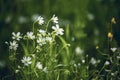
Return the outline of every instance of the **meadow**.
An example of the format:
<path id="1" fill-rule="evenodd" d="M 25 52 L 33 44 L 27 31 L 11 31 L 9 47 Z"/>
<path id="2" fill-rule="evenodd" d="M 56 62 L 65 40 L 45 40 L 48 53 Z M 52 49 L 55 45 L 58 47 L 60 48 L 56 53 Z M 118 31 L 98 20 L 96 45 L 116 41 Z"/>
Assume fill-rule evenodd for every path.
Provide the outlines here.
<path id="1" fill-rule="evenodd" d="M 120 26 L 119 19 L 119 11 L 120 13 L 119 4 L 120 2 L 116 0 L 115 1 L 111 0 L 110 1 L 98 0 L 92 0 L 94 1 L 86 0 L 82 1 L 78 0 L 70 0 L 72 1 L 64 0 L 54 0 L 56 1 L 48 0 L 15 0 L 12 2 L 8 0 L 1 0 L 0 3 L 0 34 L 1 38 L 0 39 L 0 80 L 120 80 L 120 50 L 119 48 L 120 44 L 120 40 L 119 35 L 120 37 L 119 24 Z"/>

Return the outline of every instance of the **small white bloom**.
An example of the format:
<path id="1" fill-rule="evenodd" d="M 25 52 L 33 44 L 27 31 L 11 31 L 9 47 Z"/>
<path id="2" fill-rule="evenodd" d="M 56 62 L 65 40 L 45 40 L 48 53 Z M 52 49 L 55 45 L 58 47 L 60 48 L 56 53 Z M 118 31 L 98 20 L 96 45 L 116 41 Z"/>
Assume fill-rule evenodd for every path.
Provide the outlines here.
<path id="1" fill-rule="evenodd" d="M 9 48 L 15 50 L 16 52 L 18 45 L 16 41 L 12 41 L 14 42 L 10 42 L 10 44 Z"/>
<path id="2" fill-rule="evenodd" d="M 111 72 L 111 70 L 105 69 L 106 72 Z"/>
<path id="3" fill-rule="evenodd" d="M 39 31 L 38 29 L 39 33 L 41 33 L 44 37 L 46 35 L 46 31 L 41 29 Z"/>
<path id="4" fill-rule="evenodd" d="M 79 66 L 82 64 L 78 63 L 78 67 Z"/>
<path id="5" fill-rule="evenodd" d="M 89 20 L 94 20 L 94 18 L 95 18 L 93 14 L 89 13 L 88 14 L 87 16 Z"/>
<path id="6" fill-rule="evenodd" d="M 72 36 L 71 41 L 75 41 L 75 38 L 73 37 Z"/>
<path id="7" fill-rule="evenodd" d="M 53 23 L 58 23 L 58 16 L 57 18 L 54 14 L 52 18 Z"/>
<path id="8" fill-rule="evenodd" d="M 115 52 L 117 49 L 118 48 L 110 48 L 112 52 Z"/>
<path id="9" fill-rule="evenodd" d="M 90 61 L 91 64 L 94 65 L 97 63 L 96 59 L 92 57 Z"/>
<path id="10" fill-rule="evenodd" d="M 36 66 L 38 69 L 42 69 L 42 64 L 39 62 L 37 62 Z"/>
<path id="11" fill-rule="evenodd" d="M 13 32 L 12 35 L 14 36 L 11 38 L 19 41 L 22 37 L 20 33 L 21 32 L 19 32 L 15 34 L 15 32 Z"/>
<path id="12" fill-rule="evenodd" d="M 5 43 L 5 44 L 9 44 L 6 40 Z"/>
<path id="13" fill-rule="evenodd" d="M 75 65 L 74 63 L 74 67 L 77 67 L 76 63 Z"/>
<path id="14" fill-rule="evenodd" d="M 114 74 L 116 73 L 111 73 L 112 76 L 116 75 Z"/>
<path id="15" fill-rule="evenodd" d="M 117 56 L 117 59 L 120 59 L 120 56 Z"/>
<path id="16" fill-rule="evenodd" d="M 46 66 L 43 70 L 43 72 L 48 73 L 47 67 Z"/>
<path id="17" fill-rule="evenodd" d="M 32 54 L 32 57 L 35 58 L 35 54 Z"/>
<path id="18" fill-rule="evenodd" d="M 19 72 L 18 68 L 16 71 L 15 69 L 15 73 L 18 73 Z"/>
<path id="19" fill-rule="evenodd" d="M 46 37 L 46 41 L 50 42 L 51 44 L 52 40 L 52 37 Z"/>
<path id="20" fill-rule="evenodd" d="M 83 58 L 82 63 L 85 63 L 85 60 Z"/>
<path id="21" fill-rule="evenodd" d="M 60 35 L 58 34 L 63 35 L 64 34 L 63 31 L 64 31 L 63 28 L 59 28 L 59 25 L 57 23 L 56 26 L 52 26 L 52 28 L 55 32 L 55 35 Z"/>
<path id="22" fill-rule="evenodd" d="M 34 38 L 35 40 L 35 35 L 34 37 L 33 32 L 27 32 L 27 36 L 28 38 L 33 40 Z"/>
<path id="23" fill-rule="evenodd" d="M 20 69 L 22 67 L 18 65 L 18 69 Z"/>
<path id="24" fill-rule="evenodd" d="M 78 46 L 77 46 L 75 50 L 77 56 L 78 55 L 82 55 L 84 51 Z"/>
<path id="25" fill-rule="evenodd" d="M 31 58 L 32 57 L 23 57 L 23 59 L 21 60 L 24 65 L 27 66 L 32 63 Z"/>
<path id="26" fill-rule="evenodd" d="M 40 37 L 37 39 L 37 43 L 41 46 L 45 44 L 46 44 L 46 39 L 41 37 Z"/>
<path id="27" fill-rule="evenodd" d="M 39 15 L 38 20 L 39 25 L 45 24 L 44 23 L 44 18 L 40 16 Z"/>
<path id="28" fill-rule="evenodd" d="M 111 63 L 108 61 L 107 61 L 103 64 L 108 65 Z"/>

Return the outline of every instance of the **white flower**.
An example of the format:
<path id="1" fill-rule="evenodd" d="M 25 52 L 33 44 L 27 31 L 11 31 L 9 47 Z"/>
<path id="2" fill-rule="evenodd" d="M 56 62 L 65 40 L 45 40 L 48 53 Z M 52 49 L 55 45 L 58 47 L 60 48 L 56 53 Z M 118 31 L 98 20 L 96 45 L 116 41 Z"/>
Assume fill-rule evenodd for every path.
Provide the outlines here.
<path id="1" fill-rule="evenodd" d="M 15 32 L 13 32 L 12 35 L 13 35 L 12 39 L 18 40 L 18 41 L 22 38 L 20 34 L 20 32 L 19 32 L 15 34 Z"/>
<path id="2" fill-rule="evenodd" d="M 44 37 L 46 35 L 46 31 L 41 29 L 39 31 L 38 29 L 39 33 L 41 33 Z"/>
<path id="3" fill-rule="evenodd" d="M 115 52 L 117 49 L 118 48 L 110 48 L 112 52 Z"/>
<path id="4" fill-rule="evenodd" d="M 35 40 L 35 35 L 34 37 L 33 32 L 27 32 L 27 36 L 28 38 L 33 40 L 34 38 Z"/>
<path id="5" fill-rule="evenodd" d="M 16 68 L 15 73 L 18 73 L 20 71 L 17 69 Z"/>
<path id="6" fill-rule="evenodd" d="M 79 66 L 82 64 L 78 63 L 78 67 Z"/>
<path id="7" fill-rule="evenodd" d="M 27 66 L 32 63 L 31 58 L 32 57 L 23 57 L 23 59 L 21 60 L 24 65 Z"/>
<path id="8" fill-rule="evenodd" d="M 84 51 L 78 46 L 75 48 L 76 55 L 82 55 Z"/>
<path id="9" fill-rule="evenodd" d="M 97 61 L 96 59 L 92 57 L 90 61 L 91 64 L 94 65 L 98 62 Z"/>
<path id="10" fill-rule="evenodd" d="M 89 13 L 88 14 L 87 16 L 89 20 L 94 20 L 95 16 L 93 14 Z"/>
<path id="11" fill-rule="evenodd" d="M 74 67 L 77 67 L 76 63 L 75 65 L 74 63 Z"/>
<path id="12" fill-rule="evenodd" d="M 114 74 L 116 73 L 111 73 L 112 76 L 116 75 Z"/>
<path id="13" fill-rule="evenodd" d="M 18 45 L 16 41 L 12 41 L 14 42 L 10 42 L 10 44 L 9 48 L 15 50 L 16 52 Z"/>
<path id="14" fill-rule="evenodd" d="M 41 46 L 45 44 L 46 44 L 46 42 L 45 38 L 40 37 L 37 39 L 37 43 Z"/>
<path id="15" fill-rule="evenodd" d="M 44 67 L 43 72 L 48 73 L 47 67 Z"/>
<path id="16" fill-rule="evenodd" d="M 39 15 L 38 20 L 39 25 L 45 24 L 44 23 L 44 18 L 40 16 Z"/>
<path id="17" fill-rule="evenodd" d="M 35 58 L 35 54 L 32 54 L 32 57 Z"/>
<path id="18" fill-rule="evenodd" d="M 5 43 L 5 44 L 9 44 L 6 40 Z"/>
<path id="19" fill-rule="evenodd" d="M 42 64 L 39 62 L 37 62 L 36 66 L 38 69 L 42 69 Z"/>
<path id="20" fill-rule="evenodd" d="M 22 67 L 18 65 L 18 69 L 20 69 Z"/>
<path id="21" fill-rule="evenodd" d="M 59 25 L 57 23 L 56 26 L 52 26 L 52 28 L 55 32 L 55 35 L 60 35 L 58 34 L 63 35 L 64 34 L 63 31 L 64 31 L 63 28 L 59 28 Z"/>
<path id="22" fill-rule="evenodd" d="M 54 14 L 52 18 L 53 23 L 58 23 L 58 16 L 57 18 Z"/>
<path id="23" fill-rule="evenodd" d="M 52 37 L 46 37 L 46 41 L 50 42 L 51 44 L 52 40 Z"/>
<path id="24" fill-rule="evenodd" d="M 120 59 L 120 56 L 117 56 L 117 59 Z"/>
<path id="25" fill-rule="evenodd" d="M 85 63 L 85 60 L 83 58 L 82 63 Z"/>
<path id="26" fill-rule="evenodd" d="M 107 61 L 103 64 L 108 65 L 111 63 L 108 61 Z"/>

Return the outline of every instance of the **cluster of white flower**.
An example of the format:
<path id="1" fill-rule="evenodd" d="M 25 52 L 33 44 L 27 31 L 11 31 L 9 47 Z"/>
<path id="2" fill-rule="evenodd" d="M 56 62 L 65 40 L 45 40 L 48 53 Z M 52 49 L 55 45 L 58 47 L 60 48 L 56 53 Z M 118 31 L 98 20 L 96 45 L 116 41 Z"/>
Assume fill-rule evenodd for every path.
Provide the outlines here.
<path id="1" fill-rule="evenodd" d="M 8 42 L 10 43 L 6 42 L 5 43 L 9 45 L 9 49 L 12 50 L 16 51 L 18 47 L 18 42 L 20 42 L 20 40 L 24 40 L 23 41 L 27 40 L 27 41 L 31 40 L 35 42 L 35 46 L 34 47 L 35 49 L 36 47 L 35 52 L 38 52 L 41 47 L 46 44 L 50 44 L 55 41 L 54 38 L 55 40 L 55 36 L 61 35 L 65 34 L 62 32 L 64 32 L 63 28 L 60 28 L 58 22 L 58 16 L 57 18 L 54 14 L 50 20 L 50 21 L 54 23 L 52 27 L 51 28 L 52 31 L 50 32 L 47 31 L 47 29 L 44 30 L 44 28 L 42 29 L 36 28 L 36 30 L 34 31 L 34 25 L 33 27 L 33 31 L 30 31 L 28 32 L 24 35 L 19 32 L 15 33 L 14 31 L 12 34 L 12 41 Z M 36 54 L 35 53 L 33 54 L 23 55 L 25 56 L 21 59 L 21 63 L 24 64 L 22 65 L 28 67 L 34 65 L 34 67 L 38 69 L 44 71 L 42 72 L 48 73 L 47 67 L 42 68 L 44 67 L 43 66 L 41 62 L 38 62 L 40 61 L 36 59 Z M 45 22 L 44 23 L 44 18 L 40 16 L 39 16 L 35 22 L 38 22 L 39 25 L 43 25 Z M 20 71 L 19 68 L 16 68 L 15 72 L 18 73 Z M 25 48 L 28 49 L 29 49 L 29 47 Z M 21 68 L 22 68 L 22 67 L 20 64 Z M 36 60 L 34 61 L 35 58 Z M 47 28 L 46 26 L 45 29 L 46 28 Z M 38 32 L 34 32 L 36 31 Z M 49 21 L 48 22 L 49 24 Z"/>
<path id="2" fill-rule="evenodd" d="M 50 33 L 48 33 L 44 30 L 40 29 L 41 30 L 38 30 L 37 36 L 37 40 L 38 46 L 42 46 L 48 42 L 51 43 L 52 42 L 52 38 Z"/>
<path id="3" fill-rule="evenodd" d="M 26 39 L 31 39 L 32 40 L 36 39 L 36 43 L 37 42 L 39 46 L 41 46 L 47 43 L 47 42 L 51 43 L 53 39 L 51 36 L 51 33 L 47 33 L 45 30 L 39 29 L 37 34 L 37 38 L 32 31 L 25 33 L 27 34 L 22 37 L 21 33 L 20 32 L 16 33 L 14 31 L 12 34 L 12 39 L 15 41 L 11 42 L 10 41 L 10 45 L 9 48 L 13 50 L 17 50 L 18 46 L 17 41 L 21 41 L 19 40 L 23 38 L 24 39 L 28 38 Z M 53 16 L 50 20 L 54 23 L 55 23 L 55 26 L 52 26 L 52 29 L 55 31 L 52 31 L 56 34 L 54 35 L 63 35 L 64 33 L 62 32 L 64 32 L 63 28 L 60 28 L 58 24 L 58 16 L 57 18 L 54 14 Z M 44 23 L 44 18 L 40 16 L 39 16 L 37 20 L 39 24 L 39 25 L 43 25 Z"/>
<path id="4" fill-rule="evenodd" d="M 21 61 L 24 65 L 25 66 L 30 66 L 28 65 L 32 64 L 32 58 L 28 56 L 29 57 L 24 56 L 26 57 L 23 57 Z M 42 64 L 40 63 L 42 62 L 36 62 L 36 66 L 35 67 L 40 70 L 43 70 L 46 74 L 47 72 L 47 67 L 43 68 Z M 18 72 L 18 69 L 15 71 Z M 19 65 L 18 68 L 20 68 Z"/>
<path id="5" fill-rule="evenodd" d="M 38 45 L 42 46 L 42 45 L 46 44 L 45 38 L 41 37 L 40 36 L 37 40 Z"/>
<path id="6" fill-rule="evenodd" d="M 21 33 L 19 32 L 17 33 L 13 32 L 12 34 L 13 36 L 12 37 L 13 41 L 9 41 L 11 42 L 9 43 L 7 41 L 4 43 L 9 44 L 9 50 L 10 49 L 16 51 L 18 47 L 18 45 L 17 41 L 21 41 L 19 40 L 22 39 Z"/>
<path id="7" fill-rule="evenodd" d="M 41 29 L 39 30 L 38 30 L 40 34 L 41 35 L 45 36 L 46 35 L 46 31 Z"/>

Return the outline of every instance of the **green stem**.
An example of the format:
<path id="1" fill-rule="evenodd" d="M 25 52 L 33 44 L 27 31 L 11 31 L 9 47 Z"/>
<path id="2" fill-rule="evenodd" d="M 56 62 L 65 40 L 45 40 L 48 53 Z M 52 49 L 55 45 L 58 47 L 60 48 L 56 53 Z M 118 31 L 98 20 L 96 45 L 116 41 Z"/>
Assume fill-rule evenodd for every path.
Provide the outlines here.
<path id="1" fill-rule="evenodd" d="M 59 80 L 59 71 L 58 73 L 57 80 Z"/>
<path id="2" fill-rule="evenodd" d="M 110 28 L 111 33 L 112 31 L 113 33 L 112 28 L 112 22 L 110 25 L 111 30 Z"/>
<path id="3" fill-rule="evenodd" d="M 106 66 L 104 65 L 99 72 L 96 77 L 95 80 L 97 80 L 97 78 L 100 74 L 104 68 Z"/>
<path id="4" fill-rule="evenodd" d="M 34 68 L 34 72 L 37 78 L 38 78 L 39 75 L 37 73 L 35 69 Z"/>
<path id="5" fill-rule="evenodd" d="M 28 38 L 27 41 L 27 48 L 29 51 L 28 46 Z"/>
<path id="6" fill-rule="evenodd" d="M 47 24 L 46 27 L 46 33 L 49 25 L 49 24 L 52 19 L 50 19 Z"/>
<path id="7" fill-rule="evenodd" d="M 24 73 L 21 75 L 25 76 L 22 78 L 26 78 L 24 79 L 27 80 L 27 75 L 25 71 L 26 70 L 21 69 L 21 71 Z"/>
<path id="8" fill-rule="evenodd" d="M 38 20 L 36 20 L 35 22 L 34 20 L 33 27 L 33 34 L 35 31 L 34 26 L 35 24 Z"/>

